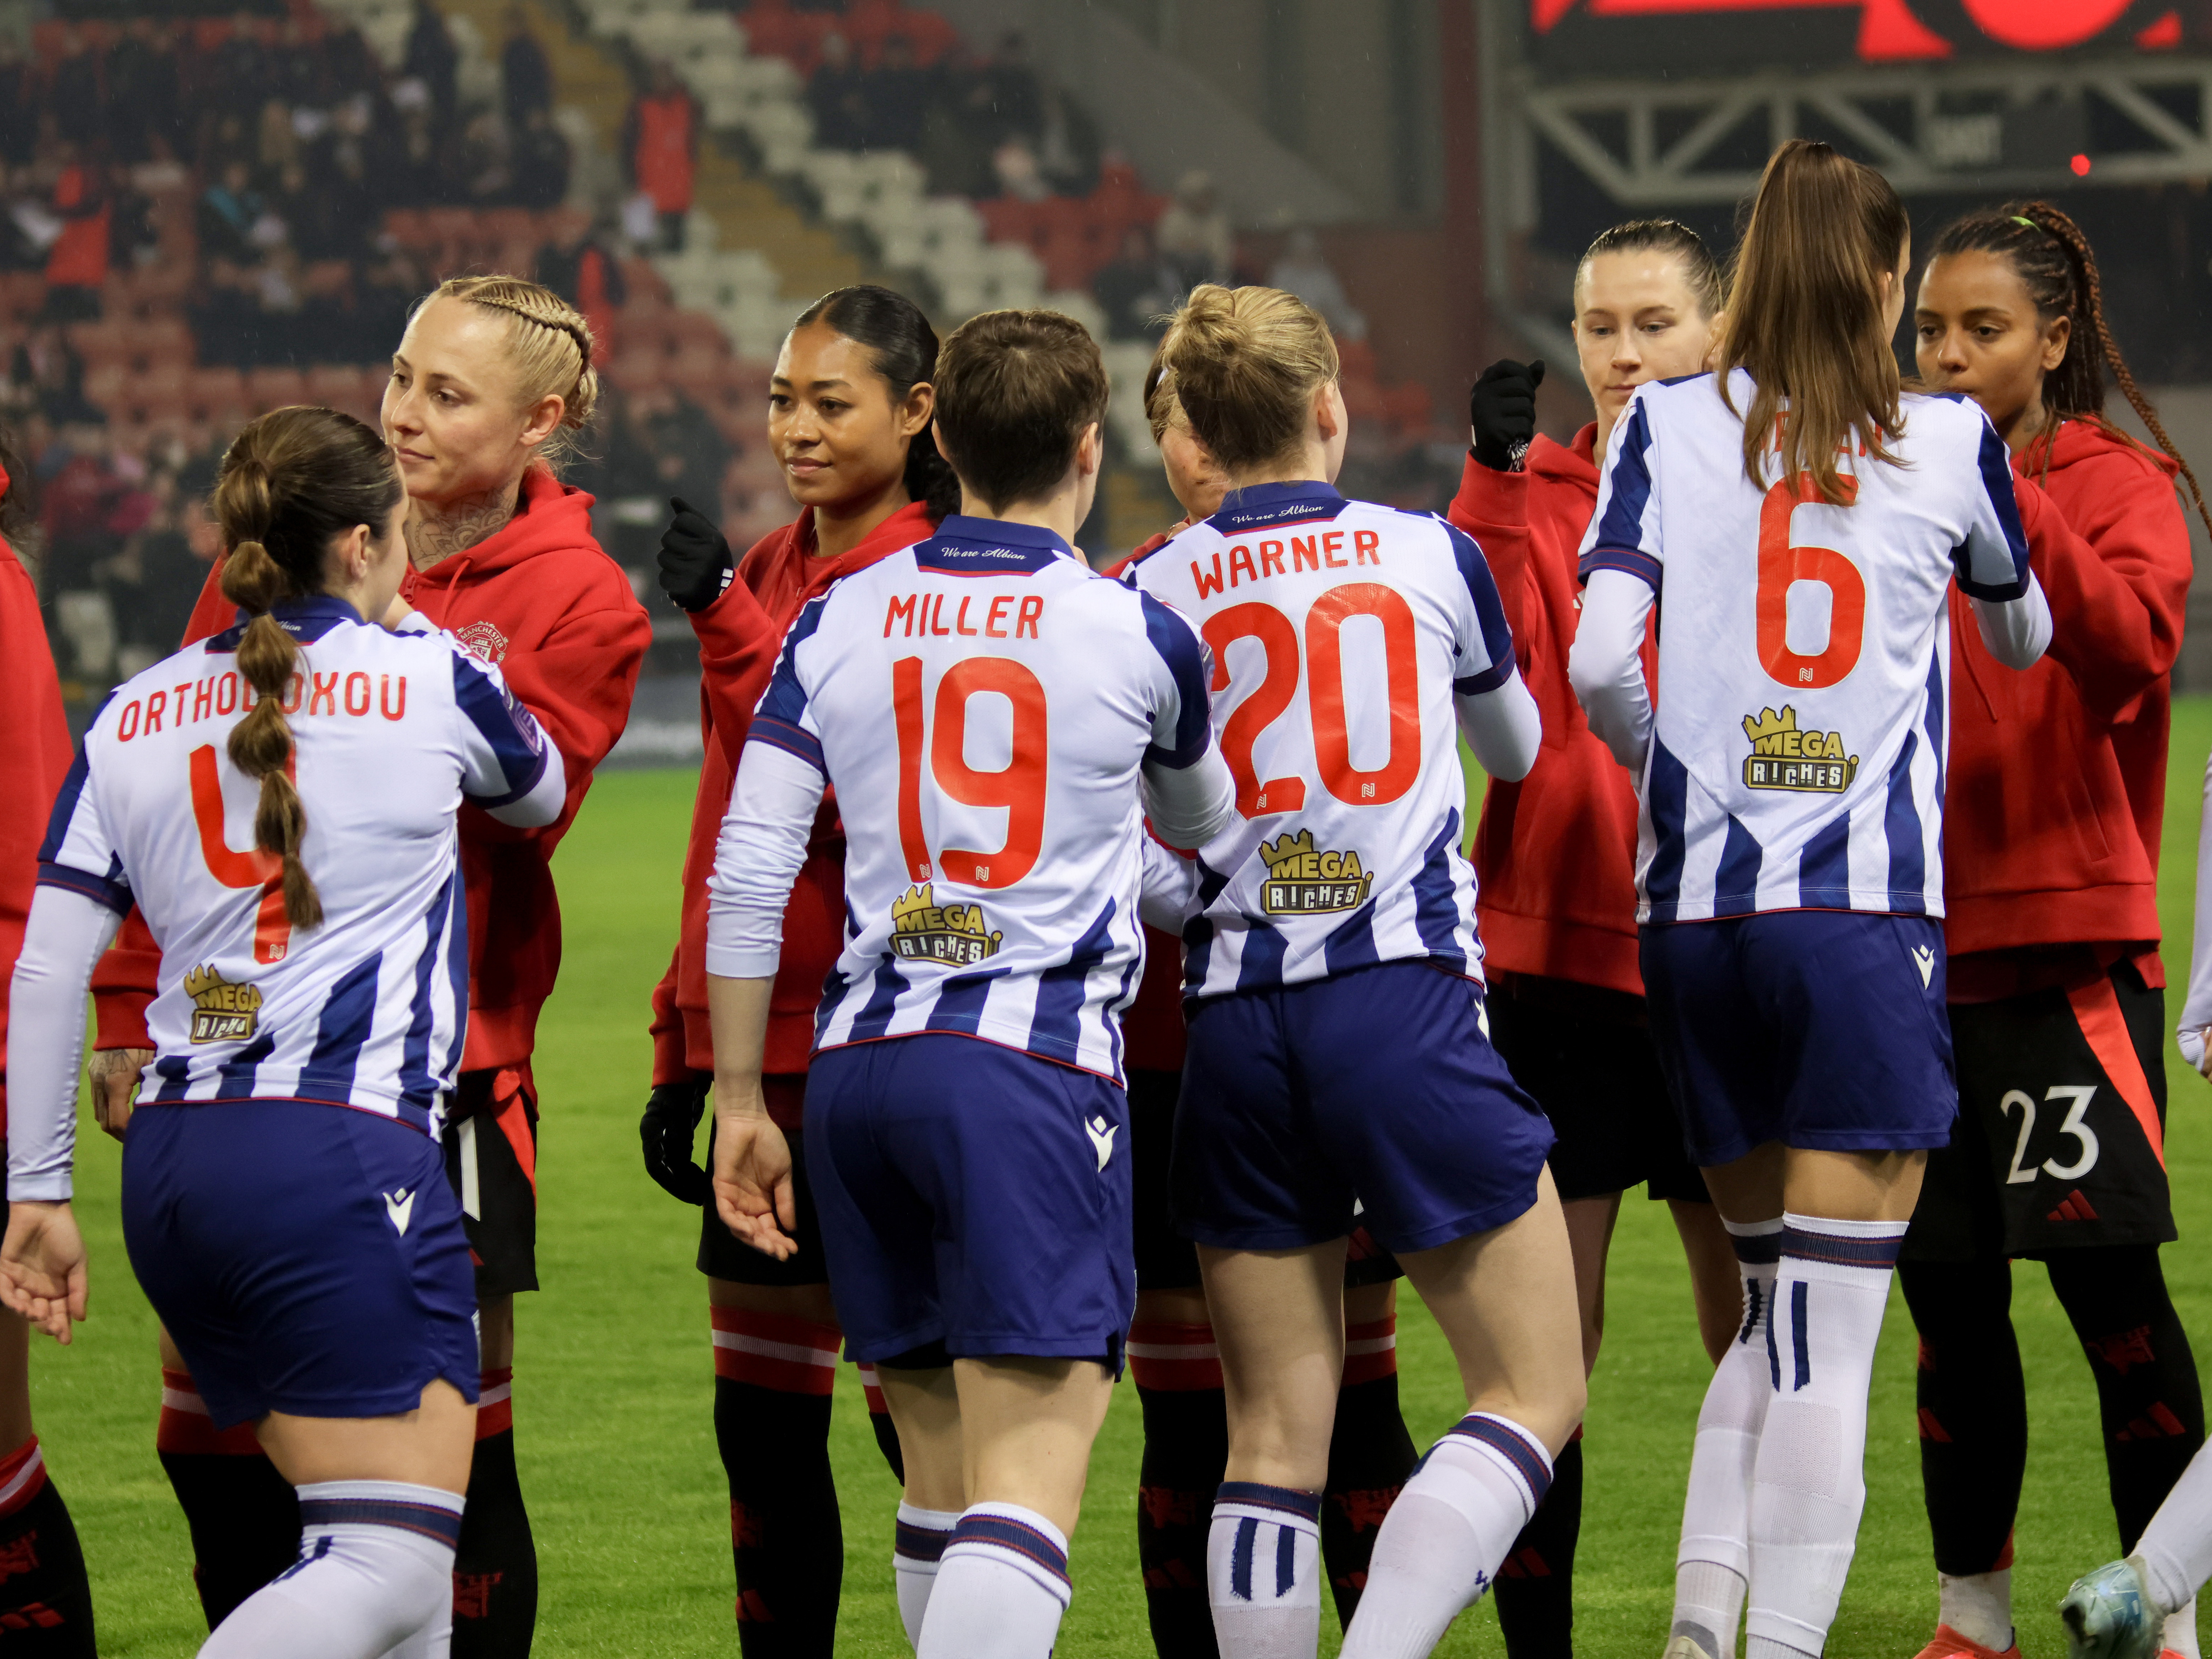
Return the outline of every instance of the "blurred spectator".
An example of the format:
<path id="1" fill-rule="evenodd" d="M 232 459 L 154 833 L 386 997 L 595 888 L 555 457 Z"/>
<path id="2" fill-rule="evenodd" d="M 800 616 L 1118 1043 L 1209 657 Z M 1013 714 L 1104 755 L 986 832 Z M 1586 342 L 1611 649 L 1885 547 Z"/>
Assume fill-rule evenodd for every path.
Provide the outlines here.
<path id="1" fill-rule="evenodd" d="M 495 110 L 483 109 L 471 118 L 449 155 L 453 180 L 450 196 L 470 205 L 483 207 L 502 204 L 509 201 L 514 182 L 511 149 L 507 131 Z"/>
<path id="2" fill-rule="evenodd" d="M 817 142 L 825 148 L 854 151 L 866 147 L 870 138 L 871 115 L 866 82 L 843 34 L 832 31 L 824 36 L 821 46 L 821 60 L 809 81 L 806 98 L 814 116 Z"/>
<path id="3" fill-rule="evenodd" d="M 434 124 L 441 131 L 451 125 L 457 106 L 459 51 L 441 13 L 432 0 L 415 0 L 415 19 L 406 40 L 402 75 L 420 81 L 428 92 Z"/>
<path id="4" fill-rule="evenodd" d="M 518 133 L 526 128 L 532 113 L 550 115 L 554 93 L 552 68 L 544 48 L 532 32 L 520 6 L 510 6 L 507 16 L 507 37 L 501 53 L 501 91 L 506 120 L 510 130 Z"/>
<path id="5" fill-rule="evenodd" d="M 235 15 L 230 33 L 216 49 L 202 78 L 204 93 L 221 98 L 227 105 L 249 110 L 258 109 L 268 94 L 271 81 L 269 58 L 261 40 L 260 21 L 243 9 Z"/>
<path id="6" fill-rule="evenodd" d="M 1043 86 L 1030 59 L 1026 38 L 1018 30 L 1007 30 L 1000 38 L 996 49 L 977 74 L 968 94 L 967 104 L 986 143 L 993 147 L 1009 137 L 1018 136 L 1035 144 L 1042 138 L 1046 121 Z"/>
<path id="7" fill-rule="evenodd" d="M 96 318 L 100 313 L 100 294 L 109 265 L 112 198 L 104 169 L 69 155 L 65 148 L 64 163 L 52 197 L 52 209 L 64 225 L 49 253 L 45 270 L 46 315 L 64 319 Z"/>
<path id="8" fill-rule="evenodd" d="M 196 224 L 201 251 L 208 258 L 241 265 L 257 263 L 260 256 L 254 242 L 255 232 L 266 210 L 261 195 L 251 186 L 252 169 L 240 159 L 226 164 L 220 179 L 202 194 L 196 213 Z"/>
<path id="9" fill-rule="evenodd" d="M 935 79 L 933 74 L 917 64 L 911 42 L 904 34 L 891 34 L 884 40 L 876 68 L 864 77 L 866 142 L 873 148 L 915 151 L 920 148 Z"/>
<path id="10" fill-rule="evenodd" d="M 1316 238 L 1310 229 L 1300 228 L 1289 234 L 1282 253 L 1267 274 L 1267 284 L 1297 296 L 1325 319 L 1338 339 L 1358 341 L 1366 337 L 1367 320 L 1351 303 L 1339 278 L 1322 254 Z"/>
<path id="11" fill-rule="evenodd" d="M 732 448 L 708 413 L 671 384 L 662 383 L 632 393 L 631 404 L 637 434 L 643 441 L 645 453 L 653 458 L 652 494 L 696 501 L 720 500 L 722 477 L 732 456 Z"/>
<path id="12" fill-rule="evenodd" d="M 181 492 L 174 472 L 161 471 L 149 480 L 152 509 L 143 527 L 127 538 L 120 552 L 107 564 L 104 586 L 114 611 L 120 672 L 132 672 L 167 656 L 182 638 L 210 567 L 219 549 L 219 533 L 198 496 Z"/>
<path id="13" fill-rule="evenodd" d="M 696 107 L 687 89 L 665 61 L 653 64 L 649 86 L 633 100 L 623 129 L 622 154 L 630 185 L 651 200 L 659 224 L 661 247 L 669 252 L 681 252 L 684 245 L 684 222 L 692 204 L 700 126 Z"/>
<path id="14" fill-rule="evenodd" d="M 48 324 L 33 329 L 17 343 L 8 364 L 10 405 L 25 413 L 33 410 L 55 427 L 80 423 L 97 424 L 106 418 L 85 399 L 82 389 L 85 366 L 58 326 Z"/>
<path id="15" fill-rule="evenodd" d="M 35 65 L 14 39 L 0 32 L 0 165 L 23 167 L 34 159 L 41 101 Z"/>
<path id="16" fill-rule="evenodd" d="M 61 55 L 51 70 L 47 100 L 61 137 L 82 148 L 105 135 L 106 108 L 106 88 L 100 58 L 92 51 L 79 27 L 64 24 L 61 38 Z"/>
<path id="17" fill-rule="evenodd" d="M 123 39 L 110 52 L 106 70 L 113 114 L 108 135 L 120 159 L 135 163 L 150 159 L 156 137 L 174 149 L 179 115 L 178 70 L 170 27 L 150 17 L 134 18 Z"/>
<path id="18" fill-rule="evenodd" d="M 627 288 L 617 259 L 609 250 L 611 238 L 603 239 L 604 226 L 597 228 L 578 213 L 563 223 L 555 239 L 538 249 L 535 260 L 535 277 L 582 313 L 594 334 L 595 361 L 611 360 L 615 351 L 616 314 L 627 301 Z"/>
<path id="19" fill-rule="evenodd" d="M 1118 256 L 1098 270 L 1092 281 L 1092 293 L 1107 316 L 1109 338 L 1122 341 L 1159 338 L 1165 330 L 1154 319 L 1173 307 L 1180 294 L 1176 276 L 1158 255 L 1149 228 L 1136 224 L 1125 231 Z"/>
<path id="20" fill-rule="evenodd" d="M 1170 203 L 1156 224 L 1154 234 L 1158 252 L 1176 275 L 1178 291 L 1187 291 L 1202 283 L 1225 281 L 1231 272 L 1234 240 L 1226 213 L 1220 208 L 1212 179 L 1201 170 L 1184 174 Z"/>
<path id="21" fill-rule="evenodd" d="M 1036 152 L 1026 138 L 1012 135 L 1001 142 L 992 154 L 992 168 L 1000 195 L 1030 203 L 1042 200 L 1053 193 L 1042 172 Z"/>
<path id="22" fill-rule="evenodd" d="M 568 140 L 556 127 L 548 109 L 532 110 L 520 130 L 513 135 L 512 163 L 514 179 L 511 194 L 514 205 L 542 210 L 559 205 L 568 195 L 573 167 L 573 153 Z"/>

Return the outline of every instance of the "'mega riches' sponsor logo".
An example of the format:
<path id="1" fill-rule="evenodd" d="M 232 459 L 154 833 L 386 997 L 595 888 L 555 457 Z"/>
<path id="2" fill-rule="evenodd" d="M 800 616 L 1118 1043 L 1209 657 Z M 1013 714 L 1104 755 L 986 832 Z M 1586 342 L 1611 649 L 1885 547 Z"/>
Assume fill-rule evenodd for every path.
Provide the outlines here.
<path id="1" fill-rule="evenodd" d="M 1372 874 L 1364 871 L 1356 851 L 1316 851 L 1311 830 L 1303 830 L 1260 846 L 1259 851 L 1270 872 L 1262 890 L 1262 907 L 1269 915 L 1308 915 L 1352 909 L 1365 902 L 1371 889 Z"/>
<path id="2" fill-rule="evenodd" d="M 1778 714 L 1771 708 L 1742 720 L 1742 726 L 1752 744 L 1752 753 L 1744 760 L 1743 780 L 1750 788 L 1832 793 L 1845 791 L 1856 776 L 1860 757 L 1847 754 L 1840 732 L 1800 731 L 1794 707 L 1786 706 Z"/>

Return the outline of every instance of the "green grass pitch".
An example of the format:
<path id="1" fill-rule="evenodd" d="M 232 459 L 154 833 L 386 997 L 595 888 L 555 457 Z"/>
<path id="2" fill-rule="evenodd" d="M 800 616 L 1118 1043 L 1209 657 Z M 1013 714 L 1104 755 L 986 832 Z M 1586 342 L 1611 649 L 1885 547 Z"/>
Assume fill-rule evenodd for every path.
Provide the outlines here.
<path id="1" fill-rule="evenodd" d="M 543 1293 L 521 1299 L 515 1401 L 519 1451 L 542 1561 L 540 1655 L 734 1655 L 726 1495 L 711 1429 L 712 1369 L 703 1287 L 692 1265 L 698 1213 L 668 1199 L 642 1173 L 635 1126 L 648 1085 L 647 995 L 672 945 L 690 774 L 617 773 L 602 777 L 557 862 L 568 933 L 565 972 L 541 1027 Z M 91 1317 L 67 1352 L 41 1341 L 33 1363 L 36 1413 L 51 1466 L 75 1514 L 91 1565 L 104 1655 L 152 1659 L 191 1654 L 204 1632 L 190 1584 L 188 1536 L 152 1449 L 159 1393 L 153 1316 L 127 1269 L 115 1200 L 118 1149 L 86 1120 L 81 1129 L 80 1208 L 92 1252 Z M 1668 1629 L 1675 1532 L 1695 1414 L 1707 1374 L 1677 1246 L 1660 1206 L 1631 1196 L 1613 1253 L 1607 1342 L 1594 1380 L 1587 1429 L 1588 1496 L 1579 1564 L 1577 1640 L 1585 1655 L 1656 1656 Z M 2087 1369 L 2039 1267 L 2016 1267 L 2015 1315 L 2031 1382 L 2032 1450 L 2018 1531 L 2017 1605 L 2027 1659 L 2063 1652 L 2053 1607 L 2072 1575 L 2116 1553 Z M 1893 1297 L 1875 1377 L 1860 1550 L 1828 1651 L 1840 1659 L 1910 1659 L 1933 1631 L 1933 1571 L 1918 1486 L 1910 1321 Z M 1125 1382 L 1099 1442 L 1072 1563 L 1078 1591 L 1059 1643 L 1062 1659 L 1134 1659 L 1151 1653 L 1133 1550 L 1138 1402 Z M 906 1655 L 888 1571 L 895 1490 L 869 1434 L 854 1372 L 842 1370 L 833 1424 L 848 1553 L 840 1648 L 854 1656 Z M 2185 1322 L 2212 1352 L 2212 1091 L 2172 1055 L 2168 1148 L 2183 1238 L 2165 1257 Z M 2171 974 L 2185 975 L 2201 768 L 2212 738 L 2212 697 L 2177 708 L 2162 894 Z M 1416 1439 L 1425 1443 L 1462 1409 L 1443 1343 L 1409 1294 L 1401 1312 L 1403 1406 Z M 1487 1603 L 1464 1616 L 1438 1651 L 1457 1656 L 1503 1652 Z M 1322 1648 L 1337 1647 L 1331 1614 Z"/>

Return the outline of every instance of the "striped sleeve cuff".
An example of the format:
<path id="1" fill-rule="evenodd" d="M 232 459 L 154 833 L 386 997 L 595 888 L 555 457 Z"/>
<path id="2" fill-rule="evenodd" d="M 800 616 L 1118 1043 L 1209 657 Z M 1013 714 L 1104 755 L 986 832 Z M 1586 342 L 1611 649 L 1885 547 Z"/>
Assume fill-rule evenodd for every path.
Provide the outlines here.
<path id="1" fill-rule="evenodd" d="M 1453 690 L 1459 696 L 1472 696 L 1497 690 L 1513 677 L 1517 665 L 1516 655 L 1509 643 L 1502 657 L 1489 667 L 1474 675 L 1453 680 Z"/>
<path id="2" fill-rule="evenodd" d="M 127 915 L 135 902 L 128 888 L 118 883 L 60 863 L 43 862 L 39 866 L 37 884 L 57 887 L 78 893 L 107 907 L 119 915 Z"/>
<path id="3" fill-rule="evenodd" d="M 1578 569 L 1579 580 L 1585 586 L 1595 572 L 1601 569 L 1620 570 L 1642 579 L 1656 592 L 1661 591 L 1663 568 L 1659 561 L 1640 550 L 1600 544 L 1582 558 Z"/>
<path id="4" fill-rule="evenodd" d="M 815 768 L 827 776 L 826 764 L 819 739 L 802 728 L 770 714 L 757 714 L 747 734 L 747 743 L 759 742 L 786 750 Z"/>

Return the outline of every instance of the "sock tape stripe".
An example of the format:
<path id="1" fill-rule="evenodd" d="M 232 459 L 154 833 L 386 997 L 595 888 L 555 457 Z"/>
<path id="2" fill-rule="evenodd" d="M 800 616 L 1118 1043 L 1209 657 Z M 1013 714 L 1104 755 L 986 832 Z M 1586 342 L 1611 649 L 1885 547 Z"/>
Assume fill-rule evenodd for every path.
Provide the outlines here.
<path id="1" fill-rule="evenodd" d="M 1770 1362 L 1771 1382 L 1772 1389 L 1778 1392 L 1781 1387 L 1780 1363 L 1778 1349 L 1774 1319 L 1770 1316 L 1766 1324 L 1765 1339 L 1767 1353 Z"/>
<path id="2" fill-rule="evenodd" d="M 979 1544 L 1005 1550 L 1041 1565 L 1062 1582 L 1071 1583 L 1065 1553 L 1039 1529 L 1009 1517 L 990 1515 L 966 1515 L 957 1523 L 946 1540 L 945 1550 L 960 1544 Z"/>
<path id="3" fill-rule="evenodd" d="M 1252 1599 L 1252 1570 L 1259 1523 L 1255 1518 L 1245 1517 L 1239 1520 L 1232 1547 L 1231 1583 L 1231 1595 L 1237 1599 L 1249 1602 Z"/>
<path id="4" fill-rule="evenodd" d="M 895 1522 L 895 1556 L 904 1559 L 933 1563 L 939 1560 L 953 1535 L 951 1530 L 927 1528 L 903 1520 Z"/>
<path id="5" fill-rule="evenodd" d="M 1783 1234 L 1778 1231 L 1756 1235 L 1729 1234 L 1735 1253 L 1740 1263 L 1753 1266 L 1772 1265 L 1778 1261 L 1783 1252 Z"/>
<path id="6" fill-rule="evenodd" d="M 346 1498 L 302 1500 L 299 1506 L 302 1528 L 356 1524 L 384 1526 L 434 1539 L 450 1546 L 457 1546 L 462 1520 L 461 1512 L 431 1504 L 392 1500 Z"/>
<path id="7" fill-rule="evenodd" d="M 1887 1269 L 1896 1266 L 1905 1231 L 1901 1224 L 1894 1236 L 1878 1237 L 1852 1237 L 1786 1227 L 1782 1236 L 1782 1254 L 1790 1257 L 1830 1265 Z"/>
<path id="8" fill-rule="evenodd" d="M 1552 1481 L 1552 1469 L 1540 1451 L 1522 1434 L 1494 1418 L 1472 1413 L 1448 1431 L 1478 1442 L 1498 1452 L 1522 1477 L 1530 1493 L 1532 1508 L 1540 1505 Z"/>
<path id="9" fill-rule="evenodd" d="M 1295 1583 L 1295 1556 L 1297 1534 L 1292 1528 L 1279 1527 L 1276 1557 L 1276 1595 L 1279 1600 L 1289 1595 Z"/>
<path id="10" fill-rule="evenodd" d="M 1764 1285 L 1758 1278 L 1745 1279 L 1746 1311 L 1744 1322 L 1737 1340 L 1740 1344 L 1748 1341 L 1759 1322 L 1764 1303 Z"/>
<path id="11" fill-rule="evenodd" d="M 1216 1502 L 1287 1510 L 1310 1522 L 1318 1522 L 1322 1494 L 1255 1482 L 1224 1481 L 1217 1489 Z"/>
<path id="12" fill-rule="evenodd" d="M 1801 1279 L 1793 1283 L 1791 1295 L 1791 1314 L 1794 1370 L 1793 1392 L 1805 1388 L 1811 1381 L 1808 1346 L 1808 1284 Z"/>

